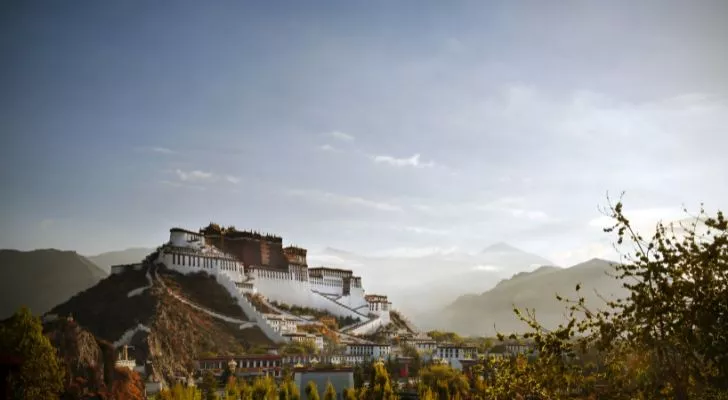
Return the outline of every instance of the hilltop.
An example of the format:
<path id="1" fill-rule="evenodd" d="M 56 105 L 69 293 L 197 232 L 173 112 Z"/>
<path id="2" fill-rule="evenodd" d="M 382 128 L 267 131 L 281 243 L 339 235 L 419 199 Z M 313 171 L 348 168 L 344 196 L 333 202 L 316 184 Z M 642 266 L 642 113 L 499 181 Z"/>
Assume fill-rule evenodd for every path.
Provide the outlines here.
<path id="1" fill-rule="evenodd" d="M 513 307 L 535 309 L 537 317 L 546 327 L 554 327 L 565 320 L 564 315 L 565 306 L 554 297 L 557 293 L 566 297 L 575 295 L 575 285 L 580 284 L 587 304 L 593 307 L 604 307 L 604 302 L 600 297 L 612 298 L 626 294 L 620 281 L 612 277 L 616 263 L 600 259 L 593 259 L 567 268 L 561 268 L 550 266 L 541 267 L 531 272 L 523 272 L 500 282 L 493 288 L 479 295 L 474 294 L 461 296 L 443 310 L 438 312 L 439 319 L 427 322 L 443 329 L 453 330 L 463 334 L 494 335 L 496 331 L 504 333 L 523 332 L 527 327 L 513 314 Z"/>
<path id="2" fill-rule="evenodd" d="M 241 353 L 253 347 L 273 344 L 247 316 L 228 292 L 211 277 L 205 273 L 184 275 L 168 270 L 164 266 L 153 264 L 154 254 L 137 266 L 109 276 L 65 302 L 54 307 L 44 318 L 47 324 L 70 316 L 77 324 L 100 340 L 111 343 L 116 347 L 128 344 L 134 346 L 134 355 L 137 360 L 150 360 L 156 377 L 168 380 L 175 376 L 188 376 L 193 359 L 205 354 L 233 355 Z"/>
<path id="3" fill-rule="evenodd" d="M 40 315 L 79 292 L 93 286 L 109 274 L 86 258 L 72 251 L 63 251 L 51 249 L 46 249 L 26 252 L 14 250 L 0 250 L 0 319 L 8 317 L 19 308 L 25 304 L 34 314 Z"/>

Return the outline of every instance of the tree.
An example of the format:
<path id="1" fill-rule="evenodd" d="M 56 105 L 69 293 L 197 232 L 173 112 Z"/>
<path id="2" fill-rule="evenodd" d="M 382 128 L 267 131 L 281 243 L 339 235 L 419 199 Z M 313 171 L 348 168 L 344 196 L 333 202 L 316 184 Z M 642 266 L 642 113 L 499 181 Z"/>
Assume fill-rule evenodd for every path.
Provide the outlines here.
<path id="1" fill-rule="evenodd" d="M 649 241 L 638 233 L 623 212 L 623 205 L 620 201 L 609 205 L 605 212 L 615 223 L 604 231 L 616 233 L 616 247 L 632 245 L 616 268 L 614 278 L 620 280 L 629 293 L 626 298 L 606 301 L 604 309 L 593 309 L 592 305 L 587 306 L 577 284 L 575 299 L 556 296 L 568 305 L 569 321 L 553 330 L 546 329 L 538 323 L 533 311 L 514 310 L 533 329 L 524 337 L 533 339 L 540 355 L 531 363 L 521 360 L 497 366 L 489 381 L 490 391 L 507 391 L 520 386 L 518 395 L 537 394 L 546 398 L 562 397 L 567 394 L 595 395 L 599 387 L 602 396 L 612 399 L 655 398 L 675 399 L 728 397 L 728 273 L 728 223 L 720 211 L 712 218 L 703 210 L 688 223 L 667 225 L 659 222 Z"/>
<path id="2" fill-rule="evenodd" d="M 324 400 L 336 400 L 337 396 L 336 390 L 330 381 L 328 381 L 324 395 Z"/>
<path id="3" fill-rule="evenodd" d="M 370 377 L 369 387 L 363 388 L 360 393 L 360 400 L 392 400 L 397 399 L 391 384 L 390 377 L 383 363 L 379 362 L 373 363 L 373 372 Z"/>
<path id="4" fill-rule="evenodd" d="M 279 400 L 300 400 L 300 394 L 298 388 L 293 380 L 289 377 L 284 379 L 279 388 Z"/>
<path id="5" fill-rule="evenodd" d="M 278 391 L 276 387 L 275 383 L 271 377 L 268 376 L 264 377 L 260 377 L 256 378 L 253 384 L 253 388 L 252 393 L 254 399 L 267 400 L 276 400 L 278 397 Z"/>
<path id="6" fill-rule="evenodd" d="M 451 399 L 457 396 L 464 397 L 468 395 L 470 388 L 467 378 L 461 373 L 448 365 L 433 365 L 423 369 L 420 374 L 420 386 L 419 390 L 420 396 L 424 397 L 426 392 L 430 391 L 433 396 L 441 400 Z"/>
<path id="7" fill-rule="evenodd" d="M 22 363 L 18 373 L 11 373 L 8 379 L 8 385 L 15 398 L 32 400 L 57 399 L 63 388 L 63 381 L 64 373 L 61 368 L 57 353 L 47 337 L 43 335 L 41 320 L 33 316 L 27 308 L 23 307 L 7 320 L 0 325 L 0 354 L 19 357 Z"/>
<path id="8" fill-rule="evenodd" d="M 240 398 L 240 388 L 237 381 L 236 377 L 231 375 L 227 379 L 225 389 L 226 398 L 229 398 L 237 400 Z"/>
<path id="9" fill-rule="evenodd" d="M 357 393 L 355 388 L 344 388 L 342 396 L 344 400 L 357 400 Z"/>
<path id="10" fill-rule="evenodd" d="M 320 399 L 316 383 L 313 381 L 309 381 L 305 389 L 306 397 L 309 400 L 318 400 Z"/>
<path id="11" fill-rule="evenodd" d="M 203 380 L 200 388 L 202 392 L 204 400 L 217 400 L 217 388 L 218 382 L 214 375 L 208 370 L 203 376 Z"/>
<path id="12" fill-rule="evenodd" d="M 139 374 L 126 368 L 116 368 L 115 374 L 116 376 L 112 384 L 112 390 L 111 390 L 113 398 L 117 400 L 141 400 L 145 398 L 143 391 L 144 386 Z"/>

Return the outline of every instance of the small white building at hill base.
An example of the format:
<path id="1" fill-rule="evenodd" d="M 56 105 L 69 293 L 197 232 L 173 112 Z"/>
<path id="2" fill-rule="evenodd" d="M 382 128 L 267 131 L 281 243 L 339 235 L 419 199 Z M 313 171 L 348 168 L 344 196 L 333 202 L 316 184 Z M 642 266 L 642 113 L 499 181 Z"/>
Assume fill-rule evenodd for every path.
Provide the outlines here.
<path id="1" fill-rule="evenodd" d="M 245 309 L 250 303 L 244 298 L 243 293 L 258 293 L 265 297 L 268 301 L 324 310 L 338 317 L 348 317 L 359 322 L 341 330 L 349 334 L 368 334 L 389 323 L 392 304 L 385 295 L 366 294 L 360 276 L 355 276 L 352 270 L 323 267 L 309 268 L 306 261 L 306 250 L 295 246 L 283 247 L 281 238 L 271 235 L 222 229 L 212 224 L 198 232 L 177 228 L 171 228 L 169 242 L 160 247 L 157 260 L 168 268 L 184 274 L 206 272 L 212 275 L 237 298 Z M 256 315 L 256 320 L 266 334 L 275 340 L 288 340 L 280 334 L 291 331 L 290 322 L 277 317 Z"/>

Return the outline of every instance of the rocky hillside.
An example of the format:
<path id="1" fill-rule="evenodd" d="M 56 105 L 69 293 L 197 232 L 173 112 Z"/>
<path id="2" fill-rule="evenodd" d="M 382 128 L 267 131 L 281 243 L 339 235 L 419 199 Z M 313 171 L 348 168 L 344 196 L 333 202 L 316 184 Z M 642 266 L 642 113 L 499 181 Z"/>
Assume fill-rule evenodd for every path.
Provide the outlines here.
<path id="1" fill-rule="evenodd" d="M 26 252 L 11 250 L 0 250 L 0 319 L 8 317 L 23 305 L 27 306 L 35 315 L 40 315 L 46 312 L 56 305 L 67 300 L 72 296 L 94 285 L 108 274 L 84 257 L 72 251 L 62 251 L 49 249 Z"/>
<path id="2" fill-rule="evenodd" d="M 527 327 L 513 314 L 513 307 L 535 309 L 537 319 L 547 327 L 554 327 L 565 320 L 565 306 L 554 297 L 557 293 L 565 297 L 574 296 L 576 284 L 581 284 L 581 292 L 589 306 L 597 308 L 604 308 L 604 302 L 600 297 L 610 298 L 621 297 L 626 294 L 620 281 L 609 275 L 614 273 L 614 262 L 598 259 L 594 259 L 568 268 L 542 267 L 529 273 L 519 273 L 509 279 L 501 281 L 492 289 L 480 295 L 470 295 L 462 296 L 444 310 L 438 312 L 439 319 L 437 327 L 444 330 L 452 330 L 462 334 L 485 335 L 494 335 L 496 331 L 504 333 L 523 332 Z"/>
<path id="3" fill-rule="evenodd" d="M 78 326 L 73 320 L 60 319 L 45 325 L 44 330 L 53 345 L 58 351 L 65 374 L 64 386 L 69 395 L 85 393 L 89 395 L 98 394 L 107 394 L 110 390 L 114 372 L 115 351 L 109 343 L 98 340 L 94 335 Z"/>
<path id="4" fill-rule="evenodd" d="M 82 327 L 100 339 L 117 345 L 128 344 L 134 346 L 133 354 L 137 360 L 151 360 L 155 375 L 168 380 L 173 376 L 187 376 L 193 360 L 203 354 L 233 355 L 251 347 L 272 345 L 259 328 L 251 323 L 231 295 L 211 277 L 205 274 L 186 276 L 167 270 L 163 267 L 145 263 L 137 270 L 131 270 L 110 276 L 51 310 L 45 320 L 70 316 Z"/>

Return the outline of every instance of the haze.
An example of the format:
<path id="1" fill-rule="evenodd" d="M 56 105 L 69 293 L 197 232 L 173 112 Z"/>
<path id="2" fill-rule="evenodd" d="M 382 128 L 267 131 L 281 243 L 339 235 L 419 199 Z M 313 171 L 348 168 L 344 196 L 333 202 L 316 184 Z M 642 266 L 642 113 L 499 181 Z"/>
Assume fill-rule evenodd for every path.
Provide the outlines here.
<path id="1" fill-rule="evenodd" d="M 5 2 L 0 8 L 0 180 L 3 190 L 0 248 L 62 248 L 91 254 L 137 246 L 154 247 L 164 242 L 172 225 L 195 229 L 212 221 L 279 234 L 287 241 L 310 249 L 311 264 L 329 262 L 332 247 L 371 257 L 406 257 L 477 252 L 494 242 L 505 242 L 565 266 L 596 257 L 611 257 L 611 237 L 602 233 L 598 206 L 605 204 L 605 194 L 625 190 L 628 214 L 647 227 L 658 218 L 680 218 L 680 207 L 725 204 L 728 188 L 713 176 L 727 168 L 728 91 L 728 1 L 691 1 L 435 2 L 174 2 Z"/>

